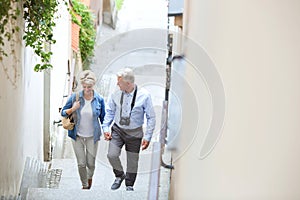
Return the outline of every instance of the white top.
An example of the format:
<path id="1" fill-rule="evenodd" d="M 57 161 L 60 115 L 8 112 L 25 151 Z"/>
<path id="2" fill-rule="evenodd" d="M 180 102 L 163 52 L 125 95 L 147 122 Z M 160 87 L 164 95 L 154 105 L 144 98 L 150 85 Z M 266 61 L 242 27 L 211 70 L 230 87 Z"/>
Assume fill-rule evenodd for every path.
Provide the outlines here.
<path id="1" fill-rule="evenodd" d="M 80 123 L 78 127 L 77 135 L 81 136 L 82 137 L 92 137 L 93 135 L 93 116 L 91 102 L 93 100 L 88 100 L 84 99 L 85 101 L 85 103 L 81 110 L 81 116 Z"/>

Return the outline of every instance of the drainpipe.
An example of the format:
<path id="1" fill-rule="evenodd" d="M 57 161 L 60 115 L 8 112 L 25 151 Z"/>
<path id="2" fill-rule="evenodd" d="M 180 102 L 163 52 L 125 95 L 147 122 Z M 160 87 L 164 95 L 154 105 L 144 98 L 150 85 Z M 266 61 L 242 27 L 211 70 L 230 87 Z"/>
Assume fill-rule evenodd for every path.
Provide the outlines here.
<path id="1" fill-rule="evenodd" d="M 44 118 L 43 122 L 44 126 L 43 125 L 44 139 L 43 145 L 44 151 L 44 161 L 50 161 L 51 159 L 51 154 L 50 135 L 50 91 L 51 75 L 51 71 L 49 70 L 45 71 L 44 72 L 44 111 L 43 118 Z"/>
<path id="2" fill-rule="evenodd" d="M 167 26 L 168 33 L 168 37 L 167 46 L 168 54 L 166 60 L 166 79 L 165 94 L 165 98 L 163 102 L 163 105 L 161 119 L 161 125 L 159 142 L 154 142 L 152 152 L 151 169 L 149 186 L 148 195 L 148 200 L 158 200 L 159 195 L 160 175 L 160 167 L 162 166 L 168 169 L 174 169 L 173 165 L 171 165 L 165 164 L 162 158 L 162 154 L 163 154 L 166 142 L 167 133 L 168 111 L 169 92 L 170 88 L 171 80 L 171 66 L 174 59 L 179 58 L 178 56 L 174 58 L 172 56 L 173 39 L 173 35 L 169 33 L 169 15 L 168 18 L 168 28 Z"/>

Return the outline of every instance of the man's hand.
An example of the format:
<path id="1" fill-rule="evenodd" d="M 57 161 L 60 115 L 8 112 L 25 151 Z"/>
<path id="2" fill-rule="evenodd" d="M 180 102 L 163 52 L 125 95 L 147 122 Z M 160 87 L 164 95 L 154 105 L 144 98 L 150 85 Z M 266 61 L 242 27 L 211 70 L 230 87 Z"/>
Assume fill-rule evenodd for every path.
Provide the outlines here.
<path id="1" fill-rule="evenodd" d="M 111 140 L 112 136 L 111 138 L 111 133 L 109 132 L 104 132 L 105 141 L 106 140 Z"/>
<path id="2" fill-rule="evenodd" d="M 146 148 L 148 147 L 150 142 L 144 139 L 142 141 L 142 150 L 148 149 Z"/>

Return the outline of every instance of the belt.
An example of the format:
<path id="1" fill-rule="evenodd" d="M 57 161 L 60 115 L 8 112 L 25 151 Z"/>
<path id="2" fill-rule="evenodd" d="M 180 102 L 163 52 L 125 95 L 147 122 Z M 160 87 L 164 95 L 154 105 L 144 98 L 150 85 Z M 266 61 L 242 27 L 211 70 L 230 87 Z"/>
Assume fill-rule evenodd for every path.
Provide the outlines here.
<path id="1" fill-rule="evenodd" d="M 113 125 L 114 126 L 115 126 L 119 129 L 126 131 L 136 131 L 143 128 L 141 127 L 143 126 L 139 127 L 132 129 L 127 129 L 119 127 L 115 122 Z"/>

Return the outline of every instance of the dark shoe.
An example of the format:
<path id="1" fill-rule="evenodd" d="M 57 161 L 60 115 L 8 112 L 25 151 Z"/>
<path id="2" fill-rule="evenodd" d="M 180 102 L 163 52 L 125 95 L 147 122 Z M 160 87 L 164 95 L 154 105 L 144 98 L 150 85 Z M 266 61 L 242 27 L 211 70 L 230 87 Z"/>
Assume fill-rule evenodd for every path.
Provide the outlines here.
<path id="1" fill-rule="evenodd" d="M 126 191 L 134 191 L 134 190 L 133 186 L 126 186 Z"/>
<path id="2" fill-rule="evenodd" d="M 83 186 L 82 189 L 88 189 L 86 190 L 90 189 L 89 186 Z"/>
<path id="3" fill-rule="evenodd" d="M 120 177 L 116 177 L 116 178 L 114 182 L 111 187 L 112 190 L 114 190 L 118 189 L 121 185 L 122 182 L 125 178 L 126 177 L 125 174 L 124 175 Z"/>
<path id="4" fill-rule="evenodd" d="M 92 185 L 92 179 L 88 179 L 88 189 L 90 189 Z"/>

